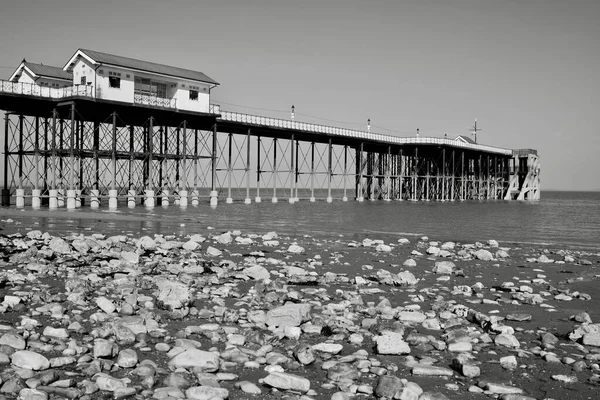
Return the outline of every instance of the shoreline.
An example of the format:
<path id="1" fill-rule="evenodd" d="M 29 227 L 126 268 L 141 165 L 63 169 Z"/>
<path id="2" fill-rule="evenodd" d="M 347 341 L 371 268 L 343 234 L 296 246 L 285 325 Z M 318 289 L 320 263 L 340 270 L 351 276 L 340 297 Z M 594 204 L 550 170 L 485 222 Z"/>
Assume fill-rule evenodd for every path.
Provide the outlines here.
<path id="1" fill-rule="evenodd" d="M 0 234 L 0 272 L 4 282 L 0 342 L 0 359 L 6 360 L 2 391 L 11 394 L 55 394 L 71 398 L 92 398 L 100 393 L 120 397 L 246 399 L 260 396 L 270 398 L 343 400 L 348 398 L 461 399 L 501 398 L 510 399 L 586 399 L 596 394 L 600 380 L 600 323 L 600 304 L 600 254 L 529 246 L 517 248 L 493 241 L 462 243 L 387 234 L 311 236 L 201 228 L 191 235 L 104 235 L 93 226 L 77 235 L 52 236 L 35 230 L 37 225 L 20 224 L 25 236 Z"/>

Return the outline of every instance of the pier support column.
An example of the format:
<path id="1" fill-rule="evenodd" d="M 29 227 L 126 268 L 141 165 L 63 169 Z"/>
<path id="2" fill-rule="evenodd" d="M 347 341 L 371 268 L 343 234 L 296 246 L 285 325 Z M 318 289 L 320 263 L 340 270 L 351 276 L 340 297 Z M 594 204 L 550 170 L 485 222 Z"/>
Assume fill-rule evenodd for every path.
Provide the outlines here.
<path id="1" fill-rule="evenodd" d="M 404 161 L 403 152 L 402 148 L 400 148 L 399 153 L 399 186 L 399 196 L 398 200 L 403 201 L 403 196 L 404 176 L 405 163 Z"/>
<path id="2" fill-rule="evenodd" d="M 218 192 L 216 189 L 216 183 L 217 175 L 216 177 L 217 170 L 216 172 L 217 150 L 217 130 L 218 128 L 216 122 L 213 127 L 212 144 L 212 149 L 211 170 L 212 174 L 211 175 L 211 181 L 210 202 L 210 206 L 215 207 L 218 205 Z"/>
<path id="3" fill-rule="evenodd" d="M 129 190 L 128 191 L 127 200 L 127 204 L 129 208 L 134 208 L 136 204 L 136 191 L 131 189 Z"/>
<path id="4" fill-rule="evenodd" d="M 5 113 L 4 146 L 4 171 L 3 178 L 4 184 L 3 188 L 1 192 L 1 206 L 10 206 L 10 192 L 8 184 L 9 147 L 9 113 Z"/>
<path id="5" fill-rule="evenodd" d="M 188 191 L 186 190 L 181 190 L 179 193 L 180 198 L 179 200 L 180 204 L 179 202 L 180 207 L 184 208 L 188 206 Z"/>
<path id="6" fill-rule="evenodd" d="M 58 190 L 54 189 L 50 189 L 49 192 L 49 209 L 57 209 L 58 207 Z"/>
<path id="7" fill-rule="evenodd" d="M 385 171 L 385 178 L 384 178 L 386 189 L 384 201 L 391 201 L 391 169 L 391 146 L 388 146 L 388 152 L 386 156 L 386 161 L 387 162 L 383 163 Z"/>
<path id="8" fill-rule="evenodd" d="M 191 205 L 194 206 L 198 206 L 199 204 L 199 191 L 195 189 L 191 191 Z"/>
<path id="9" fill-rule="evenodd" d="M 277 203 L 278 201 L 276 192 L 277 188 L 278 169 L 277 162 L 277 138 L 273 138 L 273 173 L 272 171 L 273 177 L 273 188 L 272 203 Z"/>
<path id="10" fill-rule="evenodd" d="M 343 180 L 344 180 L 343 185 L 343 195 L 342 199 L 343 203 L 348 201 L 347 192 L 347 179 L 348 175 L 347 166 L 347 158 L 348 146 L 344 144 L 344 170 L 343 175 L 344 173 Z"/>
<path id="11" fill-rule="evenodd" d="M 90 189 L 90 207 L 93 209 L 98 209 L 100 206 L 100 201 L 99 199 L 100 191 L 96 189 L 92 189 L 91 191 Z"/>
<path id="12" fill-rule="evenodd" d="M 66 205 L 67 209 L 75 209 L 76 207 L 76 191 L 72 189 L 68 189 L 67 192 L 67 198 Z"/>
<path id="13" fill-rule="evenodd" d="M 257 203 L 261 203 L 260 190 L 260 186 L 261 164 L 260 158 L 261 152 L 261 139 L 259 135 L 257 138 L 257 167 L 256 171 L 257 175 L 257 187 L 255 201 Z"/>
<path id="14" fill-rule="evenodd" d="M 363 157 L 364 143 L 361 141 L 356 164 L 358 181 L 356 199 L 359 203 L 364 201 L 363 188 Z"/>
<path id="15" fill-rule="evenodd" d="M 227 171 L 228 181 L 228 197 L 226 198 L 226 202 L 227 204 L 231 204 L 233 203 L 232 194 L 232 177 L 233 173 L 232 160 L 232 142 L 233 134 L 229 132 L 228 137 L 228 167 Z"/>
<path id="16" fill-rule="evenodd" d="M 109 209 L 113 210 L 117 208 L 118 203 L 117 198 L 118 192 L 116 189 L 112 189 L 108 191 L 109 197 L 109 201 L 108 205 Z"/>
<path id="17" fill-rule="evenodd" d="M 76 189 L 75 192 L 75 204 L 76 208 L 81 208 L 82 204 L 84 204 L 84 199 L 82 199 L 82 195 L 83 191 L 80 189 Z M 82 187 L 83 185 L 79 186 Z"/>
<path id="18" fill-rule="evenodd" d="M 167 189 L 163 189 L 161 193 L 161 206 L 166 207 L 168 207 L 170 203 L 169 195 L 170 197 L 170 191 Z"/>
<path id="19" fill-rule="evenodd" d="M 310 202 L 315 202 L 316 200 L 314 194 L 314 181 L 315 177 L 314 160 L 314 149 L 315 143 L 311 141 L 311 173 L 310 171 L 311 176 L 310 187 L 311 193 Z"/>
<path id="20" fill-rule="evenodd" d="M 328 144 L 328 173 L 327 177 L 328 179 L 328 190 L 327 203 L 331 203 L 332 201 L 331 184 L 333 174 L 332 167 L 332 141 L 330 137 Z"/>
<path id="21" fill-rule="evenodd" d="M 246 204 L 251 204 L 250 191 L 250 167 L 251 145 L 251 131 L 252 130 L 248 129 L 246 137 L 246 144 L 247 146 L 246 151 L 246 164 L 245 168 L 246 178 L 246 196 L 244 202 Z"/>
<path id="22" fill-rule="evenodd" d="M 298 191 L 299 167 L 299 142 L 297 139 L 296 141 L 295 166 L 294 185 L 294 192 L 295 190 L 294 197 L 294 202 L 299 202 Z"/>
<path id="23" fill-rule="evenodd" d="M 291 144 L 290 142 L 291 149 L 290 170 L 290 192 L 289 203 L 292 204 L 295 202 L 294 189 L 295 176 L 294 163 L 295 160 L 294 155 L 294 136 L 292 133 L 291 140 Z"/>
<path id="24" fill-rule="evenodd" d="M 41 190 L 39 189 L 33 189 L 32 192 L 32 208 L 37 209 L 39 209 L 41 206 Z"/>
<path id="25" fill-rule="evenodd" d="M 148 189 L 144 191 L 145 199 L 145 203 L 144 203 L 147 208 L 151 208 L 155 207 L 155 194 L 154 190 Z"/>
<path id="26" fill-rule="evenodd" d="M 191 202 L 192 206 L 197 206 L 199 203 L 198 180 L 198 130 L 194 128 L 194 161 L 193 188 L 191 198 Z"/>
<path id="27" fill-rule="evenodd" d="M 76 209 L 75 177 L 75 136 L 76 132 L 75 119 L 75 104 L 74 101 L 71 105 L 71 115 L 70 136 L 69 169 L 69 187 L 67 191 L 67 209 Z"/>
<path id="28" fill-rule="evenodd" d="M 24 193 L 25 193 L 24 189 L 16 189 L 15 197 L 16 203 L 16 207 L 19 208 L 23 208 L 25 205 L 25 200 Z"/>

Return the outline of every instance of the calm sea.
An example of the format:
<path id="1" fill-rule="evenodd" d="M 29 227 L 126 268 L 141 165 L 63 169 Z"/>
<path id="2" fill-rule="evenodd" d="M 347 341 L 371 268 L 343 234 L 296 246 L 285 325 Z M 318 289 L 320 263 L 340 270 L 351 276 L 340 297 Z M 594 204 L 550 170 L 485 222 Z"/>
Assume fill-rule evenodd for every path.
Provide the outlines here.
<path id="1" fill-rule="evenodd" d="M 539 202 L 472 201 L 466 202 L 401 202 L 367 201 L 363 203 L 335 200 L 331 205 L 322 200 L 312 203 L 304 200 L 292 205 L 282 198 L 279 203 L 273 205 L 268 197 L 263 197 L 263 203 L 247 205 L 240 202 L 229 204 L 222 203 L 214 209 L 205 204 L 184 209 L 174 205 L 147 210 L 141 206 L 131 209 L 124 207 L 115 212 L 102 209 L 95 211 L 85 207 L 74 211 L 58 210 L 20 211 L 0 207 L 0 219 L 12 218 L 23 225 L 0 224 L 8 232 L 24 229 L 32 223 L 38 223 L 38 229 L 55 233 L 79 232 L 126 233 L 137 235 L 158 233 L 173 234 L 205 233 L 208 226 L 215 227 L 218 231 L 239 229 L 247 233 L 262 233 L 273 231 L 287 235 L 309 235 L 321 237 L 330 237 L 342 234 L 347 237 L 368 235 L 374 238 L 384 233 L 405 237 L 427 235 L 433 240 L 476 241 L 495 239 L 506 244 L 516 243 L 538 245 L 549 245 L 564 248 L 600 250 L 600 192 L 554 192 L 546 191 Z"/>

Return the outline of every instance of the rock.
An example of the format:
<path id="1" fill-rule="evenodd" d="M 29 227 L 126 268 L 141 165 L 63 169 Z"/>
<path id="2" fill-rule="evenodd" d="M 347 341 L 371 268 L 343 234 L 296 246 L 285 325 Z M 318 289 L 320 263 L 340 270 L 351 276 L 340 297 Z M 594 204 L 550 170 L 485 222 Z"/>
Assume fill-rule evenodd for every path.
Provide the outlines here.
<path id="1" fill-rule="evenodd" d="M 399 378 L 395 376 L 388 375 L 384 375 L 379 377 L 374 392 L 377 397 L 385 397 L 390 399 L 394 398 L 395 394 L 401 390 L 404 386 L 403 381 Z"/>
<path id="2" fill-rule="evenodd" d="M 373 339 L 377 344 L 377 350 L 378 354 L 399 355 L 405 354 L 409 354 L 411 350 L 409 346 L 403 339 L 403 334 L 399 333 L 386 331 L 380 336 L 376 337 Z"/>
<path id="3" fill-rule="evenodd" d="M 316 359 L 313 351 L 311 347 L 307 345 L 302 345 L 295 349 L 294 354 L 295 357 L 301 364 L 306 365 L 313 363 Z"/>
<path id="4" fill-rule="evenodd" d="M 383 244 L 379 244 L 378 246 L 377 244 L 376 251 L 379 252 L 383 252 L 388 253 L 392 251 L 392 250 L 391 246 Z"/>
<path id="5" fill-rule="evenodd" d="M 523 393 L 523 390 L 519 388 L 493 383 L 487 383 L 485 387 L 485 390 L 489 391 L 490 393 L 497 394 L 519 394 Z"/>
<path id="6" fill-rule="evenodd" d="M 290 253 L 297 254 L 301 254 L 305 252 L 305 249 L 302 247 L 295 244 L 293 244 L 288 247 L 287 252 Z"/>
<path id="7" fill-rule="evenodd" d="M 109 375 L 103 373 L 99 373 L 94 376 L 96 380 L 95 379 L 95 383 L 100 390 L 106 391 L 113 392 L 117 389 L 126 387 L 125 383 L 121 380 L 113 377 Z"/>
<path id="8" fill-rule="evenodd" d="M 109 314 L 115 311 L 116 307 L 113 303 L 113 302 L 108 299 L 107 298 L 102 296 L 103 297 L 98 297 L 95 302 L 100 309 L 106 313 Z"/>
<path id="9" fill-rule="evenodd" d="M 506 317 L 507 320 L 512 321 L 516 321 L 520 322 L 529 321 L 532 319 L 532 315 L 530 314 L 508 314 Z"/>
<path id="10" fill-rule="evenodd" d="M 56 253 L 61 254 L 68 254 L 72 251 L 68 243 L 63 239 L 59 237 L 55 237 L 53 238 L 52 238 L 48 245 L 50 249 L 51 250 Z"/>
<path id="11" fill-rule="evenodd" d="M 140 238 L 139 238 L 137 242 L 137 247 L 142 249 L 144 250 L 148 250 L 152 251 L 156 249 L 157 245 L 154 239 L 148 236 L 144 236 Z"/>
<path id="12" fill-rule="evenodd" d="M 248 394 L 257 395 L 262 394 L 262 392 L 260 388 L 253 383 L 248 381 L 243 381 L 236 383 L 236 387 L 239 387 L 241 391 Z"/>
<path id="13" fill-rule="evenodd" d="M 411 371 L 413 375 L 426 376 L 453 376 L 454 373 L 450 368 L 438 367 L 430 365 L 418 364 L 413 367 Z"/>
<path id="14" fill-rule="evenodd" d="M 17 397 L 21 400 L 47 400 L 49 395 L 45 392 L 39 390 L 26 388 L 25 389 L 21 389 L 19 392 L 19 397 Z"/>
<path id="15" fill-rule="evenodd" d="M 269 271 L 265 268 L 261 266 L 257 265 L 246 268 L 242 270 L 243 275 L 244 274 L 252 279 L 257 280 L 269 279 L 270 275 Z"/>
<path id="16" fill-rule="evenodd" d="M 136 351 L 132 349 L 124 349 L 119 352 L 117 362 L 121 367 L 126 368 L 132 368 L 136 366 L 138 362 L 138 357 Z"/>
<path id="17" fill-rule="evenodd" d="M 433 269 L 433 273 L 438 274 L 448 274 L 446 275 L 452 274 L 456 267 L 454 263 L 450 261 L 437 261 Z"/>
<path id="18" fill-rule="evenodd" d="M 104 339 L 94 339 L 93 353 L 94 357 L 99 358 L 110 358 L 116 355 L 118 351 L 118 346 L 112 341 Z"/>
<path id="19" fill-rule="evenodd" d="M 162 278 L 155 281 L 158 288 L 157 301 L 172 310 L 178 309 L 186 306 L 192 301 L 192 294 L 189 286 L 183 283 L 167 279 Z"/>
<path id="20" fill-rule="evenodd" d="M 185 242 L 182 246 L 183 249 L 189 251 L 195 251 L 199 249 L 201 247 L 199 243 L 195 241 L 190 240 L 186 242 Z"/>
<path id="21" fill-rule="evenodd" d="M 499 361 L 501 366 L 506 369 L 511 370 L 515 369 L 518 366 L 517 361 L 516 356 L 513 355 L 509 356 L 501 357 Z"/>
<path id="22" fill-rule="evenodd" d="M 44 328 L 42 335 L 48 337 L 52 337 L 62 339 L 67 339 L 69 336 L 69 334 L 65 328 L 54 328 L 50 326 L 48 326 Z"/>
<path id="23" fill-rule="evenodd" d="M 206 251 L 207 255 L 214 257 L 217 257 L 222 255 L 222 251 L 215 248 L 211 246 L 209 246 Z"/>
<path id="24" fill-rule="evenodd" d="M 499 247 L 499 243 L 496 240 L 490 239 L 487 243 L 489 247 L 495 248 Z"/>
<path id="25" fill-rule="evenodd" d="M 340 344 L 334 343 L 320 343 L 312 346 L 312 350 L 331 354 L 338 354 L 343 348 L 344 347 Z"/>
<path id="26" fill-rule="evenodd" d="M 585 345 L 591 346 L 600 347 L 600 334 L 598 333 L 587 333 L 583 335 L 582 342 Z"/>
<path id="27" fill-rule="evenodd" d="M 303 393 L 307 393 L 310 389 L 310 381 L 307 379 L 299 376 L 281 372 L 272 372 L 266 377 L 262 380 L 263 383 L 275 388 L 285 390 L 290 390 L 297 391 Z"/>
<path id="28" fill-rule="evenodd" d="M 539 263 L 552 263 L 555 261 L 550 259 L 545 255 L 541 255 L 536 261 Z"/>
<path id="29" fill-rule="evenodd" d="M 303 304 L 287 303 L 283 306 L 275 308 L 267 312 L 265 321 L 268 326 L 275 327 L 298 326 L 303 322 L 310 318 L 310 311 L 311 307 L 310 304 Z"/>
<path id="30" fill-rule="evenodd" d="M 233 242 L 233 238 L 231 234 L 228 232 L 227 232 L 213 238 L 220 244 L 229 244 Z"/>
<path id="31" fill-rule="evenodd" d="M 122 259 L 128 263 L 136 265 L 139 263 L 139 256 L 137 253 L 129 251 L 122 251 L 120 254 L 121 259 Z"/>
<path id="32" fill-rule="evenodd" d="M 419 400 L 449 400 L 447 396 L 440 392 L 426 392 L 419 396 Z"/>
<path id="33" fill-rule="evenodd" d="M 352 381 L 356 380 L 360 377 L 360 373 L 357 368 L 349 364 L 340 362 L 336 364 L 327 370 L 327 378 L 333 382 Z"/>
<path id="34" fill-rule="evenodd" d="M 403 264 L 403 266 L 408 267 L 416 267 L 417 265 L 416 261 L 413 259 L 407 259 Z"/>
<path id="35" fill-rule="evenodd" d="M 178 368 L 192 368 L 199 369 L 206 372 L 213 372 L 219 369 L 219 356 L 214 353 L 196 349 L 189 349 L 176 355 L 168 363 L 168 365 Z"/>
<path id="36" fill-rule="evenodd" d="M 498 334 L 494 340 L 494 342 L 496 345 L 508 347 L 519 348 L 520 344 L 516 337 L 510 334 Z"/>
<path id="37" fill-rule="evenodd" d="M 479 259 L 477 260 L 487 261 L 491 261 L 493 260 L 493 256 L 491 252 L 487 250 L 483 249 L 478 249 L 474 254 L 475 258 Z"/>
<path id="38" fill-rule="evenodd" d="M 196 387 L 191 387 L 185 391 L 186 398 L 192 400 L 204 400 L 223 399 L 227 399 L 229 396 L 229 392 L 227 389 L 208 386 L 194 386 Z"/>
<path id="39" fill-rule="evenodd" d="M 552 379 L 557 381 L 569 384 L 578 382 L 578 380 L 577 376 L 573 375 L 569 376 L 570 375 L 564 375 L 561 374 L 557 375 L 552 375 Z"/>
<path id="40" fill-rule="evenodd" d="M 19 350 L 12 354 L 11 359 L 12 364 L 17 367 L 36 371 L 49 369 L 50 365 L 49 360 L 42 355 L 32 351 L 23 350 Z"/>
<path id="41" fill-rule="evenodd" d="M 17 334 L 11 333 L 5 333 L 0 339 L 0 345 L 5 345 L 13 348 L 17 350 L 24 350 L 26 347 L 26 343 L 23 337 Z"/>

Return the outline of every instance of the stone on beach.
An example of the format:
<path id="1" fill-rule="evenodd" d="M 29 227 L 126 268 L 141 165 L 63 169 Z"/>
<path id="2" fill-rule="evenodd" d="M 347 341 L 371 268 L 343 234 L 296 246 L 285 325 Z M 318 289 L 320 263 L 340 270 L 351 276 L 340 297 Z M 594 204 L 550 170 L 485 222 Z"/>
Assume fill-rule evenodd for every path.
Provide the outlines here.
<path id="1" fill-rule="evenodd" d="M 452 274 L 454 271 L 456 267 L 454 263 L 450 261 L 437 261 L 433 269 L 433 273 L 438 274 Z"/>
<path id="2" fill-rule="evenodd" d="M 36 371 L 49 369 L 50 363 L 48 359 L 42 355 L 38 353 L 32 351 L 24 350 L 19 350 L 12 354 L 11 359 L 12 364 L 20 368 L 32 370 Z"/>
<path id="3" fill-rule="evenodd" d="M 274 327 L 284 327 L 288 326 L 293 327 L 299 326 L 303 322 L 309 319 L 311 307 L 310 304 L 302 304 L 288 303 L 284 305 L 268 311 L 266 315 L 266 325 Z"/>
<path id="4" fill-rule="evenodd" d="M 373 338 L 377 345 L 377 350 L 378 354 L 396 355 L 409 354 L 411 350 L 408 344 L 403 339 L 403 334 L 395 332 L 386 331 L 380 336 Z"/>
<path id="5" fill-rule="evenodd" d="M 303 393 L 307 393 L 310 389 L 310 381 L 307 379 L 300 376 L 295 375 L 281 372 L 272 372 L 266 377 L 262 379 L 262 383 L 266 384 L 272 387 L 283 390 L 290 390 L 297 391 Z"/>
<path id="6" fill-rule="evenodd" d="M 171 366 L 178 368 L 196 368 L 206 372 L 213 372 L 219 369 L 219 356 L 213 352 L 209 352 L 197 349 L 188 349 L 174 356 L 168 363 Z"/>

